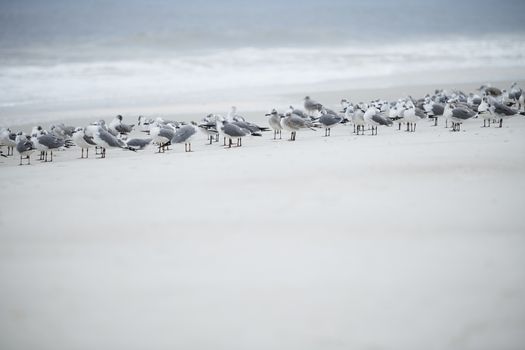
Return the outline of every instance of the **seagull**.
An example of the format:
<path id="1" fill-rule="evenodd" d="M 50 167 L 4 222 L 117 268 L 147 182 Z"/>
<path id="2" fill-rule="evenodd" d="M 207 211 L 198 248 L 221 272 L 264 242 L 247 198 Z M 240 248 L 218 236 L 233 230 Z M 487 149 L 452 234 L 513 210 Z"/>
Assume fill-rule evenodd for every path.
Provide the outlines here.
<path id="1" fill-rule="evenodd" d="M 415 107 L 414 103 L 410 100 L 405 104 L 405 108 L 401 111 L 402 120 L 407 123 L 407 131 L 415 132 L 417 123 L 421 119 L 427 118 L 423 110 Z"/>
<path id="2" fill-rule="evenodd" d="M 509 98 L 514 101 L 514 103 L 518 102 L 519 100 L 523 95 L 523 90 L 519 87 L 517 86 L 517 82 L 514 82 L 511 86 L 509 94 Z"/>
<path id="3" fill-rule="evenodd" d="M 65 141 L 59 138 L 52 134 L 43 134 L 39 135 L 35 133 L 32 136 L 32 141 L 35 148 L 45 154 L 44 162 L 48 162 L 48 151 L 50 151 L 50 158 L 49 162 L 53 162 L 53 150 L 66 146 Z"/>
<path id="4" fill-rule="evenodd" d="M 41 126 L 34 126 L 31 131 L 30 136 L 33 137 L 37 137 L 48 134 L 47 130 L 43 129 L 43 127 Z M 44 161 L 47 155 L 45 150 L 40 150 L 39 148 L 40 153 L 39 158 L 39 160 Z M 37 145 L 35 144 L 35 140 L 33 140 L 33 144 L 36 149 L 38 149 Z"/>
<path id="5" fill-rule="evenodd" d="M 138 119 L 138 126 L 140 127 L 140 131 L 149 134 L 149 129 L 150 125 L 155 121 L 153 119 L 144 117 L 145 116 L 139 116 Z"/>
<path id="6" fill-rule="evenodd" d="M 482 102 L 482 98 L 478 95 L 473 93 L 469 93 L 467 99 L 467 103 L 470 107 L 471 109 L 476 110 L 478 105 Z"/>
<path id="7" fill-rule="evenodd" d="M 108 127 L 110 132 L 115 136 L 119 134 L 122 135 L 126 135 L 132 131 L 134 126 L 134 124 L 130 125 L 124 124 L 122 121 L 123 118 L 122 115 L 117 115 L 111 122 Z"/>
<path id="8" fill-rule="evenodd" d="M 337 126 L 338 124 L 345 123 L 349 120 L 341 116 L 330 110 L 324 108 L 322 109 L 321 110 L 321 115 L 318 121 L 325 129 L 325 134 L 324 136 L 326 137 L 331 135 L 331 128 Z"/>
<path id="9" fill-rule="evenodd" d="M 502 95 L 502 91 L 499 89 L 495 87 L 493 87 L 487 84 L 483 84 L 478 90 L 483 92 L 484 95 L 486 95 L 494 97 L 498 97 Z"/>
<path id="10" fill-rule="evenodd" d="M 124 142 L 113 135 L 102 127 L 98 126 L 90 125 L 85 130 L 86 135 L 91 136 L 97 145 L 102 148 L 101 158 L 105 158 L 107 148 L 116 148 L 127 149 L 132 151 L 136 151 L 131 147 L 127 146 Z"/>
<path id="11" fill-rule="evenodd" d="M 311 115 L 312 115 L 312 113 L 320 112 L 323 107 L 324 106 L 320 103 L 312 99 L 308 96 L 307 95 L 304 99 L 304 107 L 307 112 Z"/>
<path id="12" fill-rule="evenodd" d="M 470 109 L 464 106 L 457 106 L 457 104 L 449 102 L 445 107 L 444 113 L 444 117 L 451 120 L 452 124 L 452 131 L 460 131 L 460 127 L 463 122 L 464 121 L 473 117 L 477 114 Z"/>
<path id="13" fill-rule="evenodd" d="M 344 118 L 349 122 L 352 121 L 352 117 L 354 112 L 354 105 L 347 100 L 345 99 L 344 98 L 341 102 L 341 103 L 343 107 Z M 354 134 L 356 131 L 356 126 L 357 125 L 353 124 L 354 130 Z"/>
<path id="14" fill-rule="evenodd" d="M 286 130 L 291 132 L 290 141 L 296 141 L 296 134 L 298 130 L 305 128 L 309 128 L 315 130 L 312 126 L 312 122 L 301 117 L 291 112 L 287 112 L 284 116 L 281 116 L 281 124 L 282 128 Z"/>
<path id="15" fill-rule="evenodd" d="M 172 140 L 175 133 L 175 128 L 165 125 L 163 125 L 157 120 L 150 125 L 150 135 L 154 143 L 158 145 L 158 153 L 164 152 L 166 148 L 170 145 L 171 140 Z"/>
<path id="16" fill-rule="evenodd" d="M 520 112 L 517 110 L 511 108 L 503 104 L 498 102 L 494 102 L 492 105 L 491 103 L 489 107 L 491 111 L 491 112 L 498 117 L 499 117 L 499 125 L 500 129 L 502 126 L 503 119 L 507 119 L 511 117 L 519 114 L 521 115 L 525 115 L 525 112 Z"/>
<path id="17" fill-rule="evenodd" d="M 234 121 L 230 123 L 233 124 L 234 124 L 248 131 L 251 136 L 262 136 L 261 132 L 262 130 L 257 126 L 255 124 L 244 121 L 238 120 L 239 121 Z"/>
<path id="18" fill-rule="evenodd" d="M 483 117 L 484 123 L 483 127 L 487 127 L 487 120 L 488 122 L 488 127 L 490 127 L 491 120 L 493 116 L 491 109 L 486 97 L 483 97 L 481 102 L 478 107 L 478 115 L 480 115 Z"/>
<path id="19" fill-rule="evenodd" d="M 16 145 L 16 149 L 20 156 L 20 164 L 18 165 L 22 165 L 22 159 L 26 157 L 28 161 L 27 165 L 30 165 L 30 156 L 35 150 L 35 148 L 32 141 L 30 137 L 21 132 L 19 132 L 16 137 L 15 139 Z"/>
<path id="20" fill-rule="evenodd" d="M 77 146 L 81 148 L 81 158 L 84 158 L 84 148 L 86 151 L 86 158 L 88 158 L 88 154 L 89 148 L 91 148 L 97 146 L 97 145 L 93 139 L 93 137 L 87 136 L 85 133 L 85 129 L 82 127 L 77 127 L 74 132 L 72 136 L 73 141 Z"/>
<path id="21" fill-rule="evenodd" d="M 134 139 L 130 139 L 126 140 L 126 145 L 129 147 L 134 149 L 135 150 L 142 150 L 150 144 L 151 144 L 152 140 L 152 138 L 142 139 L 136 138 L 132 138 Z"/>
<path id="22" fill-rule="evenodd" d="M 193 122 L 188 125 L 184 125 L 177 130 L 171 140 L 172 145 L 173 144 L 185 143 L 185 152 L 191 152 L 191 141 L 197 133 L 197 123 Z"/>
<path id="23" fill-rule="evenodd" d="M 52 125 L 50 128 L 51 133 L 52 133 L 60 139 L 65 140 L 72 137 L 74 130 L 75 132 L 75 127 L 71 126 L 66 126 L 62 123 L 57 125 Z"/>
<path id="24" fill-rule="evenodd" d="M 374 135 L 374 131 L 375 131 L 375 135 L 377 135 L 377 126 L 381 125 L 388 126 L 392 125 L 392 123 L 394 123 L 381 113 L 379 109 L 373 106 L 370 106 L 366 111 L 363 116 L 365 124 L 370 125 L 371 127 L 372 135 Z"/>
<path id="25" fill-rule="evenodd" d="M 303 111 L 299 109 L 294 108 L 291 104 L 289 107 L 291 113 L 295 114 L 305 119 L 311 119 L 311 117 Z"/>
<path id="26" fill-rule="evenodd" d="M 210 114 L 203 118 L 202 123 L 198 124 L 198 128 L 205 134 L 206 134 L 210 145 L 213 143 L 214 139 L 218 142 L 218 137 L 219 133 L 217 129 L 217 123 L 216 121 L 218 117 L 213 114 Z"/>
<path id="27" fill-rule="evenodd" d="M 230 122 L 231 123 L 235 124 L 242 128 L 249 130 L 251 135 L 254 136 L 262 136 L 261 131 L 267 131 L 270 129 L 265 127 L 261 127 L 253 123 L 247 121 L 245 117 L 238 114 L 237 113 L 237 107 L 233 106 L 232 106 L 231 110 L 228 114 L 228 118 L 227 118 Z"/>
<path id="28" fill-rule="evenodd" d="M 7 148 L 7 156 L 13 155 L 13 150 L 17 143 L 16 142 L 16 134 L 11 132 L 11 130 L 7 128 L 4 128 L 0 130 L 0 146 L 6 146 Z"/>
<path id="29" fill-rule="evenodd" d="M 392 122 L 397 121 L 398 125 L 398 130 L 401 130 L 401 126 L 403 121 L 402 114 L 404 110 L 404 105 L 405 101 L 401 99 L 396 102 L 393 105 L 390 109 L 388 113 L 388 117 Z"/>
<path id="30" fill-rule="evenodd" d="M 270 118 L 268 118 L 268 122 L 274 133 L 273 139 L 275 140 L 278 134 L 280 139 L 282 138 L 282 134 L 281 117 L 278 113 L 276 109 L 272 109 L 272 111 L 265 115 Z"/>
<path id="31" fill-rule="evenodd" d="M 245 118 L 241 115 L 237 114 L 237 108 L 236 106 L 232 106 L 230 112 L 228 112 L 227 117 L 228 120 L 231 121 L 245 121 Z"/>
<path id="32" fill-rule="evenodd" d="M 437 126 L 438 121 L 438 117 L 443 115 L 444 109 L 444 105 L 440 103 L 436 103 L 430 99 L 425 103 L 423 104 L 423 108 L 425 112 L 429 118 L 434 119 L 434 126 Z"/>
<path id="33" fill-rule="evenodd" d="M 363 135 L 364 135 L 364 129 L 365 123 L 364 116 L 366 105 L 360 102 L 356 105 L 355 105 L 353 109 L 353 113 L 351 115 L 351 119 L 354 125 L 354 128 L 357 127 L 357 135 L 359 135 L 359 131 L 361 130 Z M 347 108 L 347 115 L 349 114 L 350 108 Z"/>
<path id="34" fill-rule="evenodd" d="M 249 134 L 249 130 L 242 128 L 237 125 L 230 123 L 226 120 L 217 119 L 219 129 L 229 141 L 228 142 L 228 148 L 231 148 L 232 144 L 232 139 L 236 139 L 238 148 L 243 145 L 241 141 L 243 137 Z"/>

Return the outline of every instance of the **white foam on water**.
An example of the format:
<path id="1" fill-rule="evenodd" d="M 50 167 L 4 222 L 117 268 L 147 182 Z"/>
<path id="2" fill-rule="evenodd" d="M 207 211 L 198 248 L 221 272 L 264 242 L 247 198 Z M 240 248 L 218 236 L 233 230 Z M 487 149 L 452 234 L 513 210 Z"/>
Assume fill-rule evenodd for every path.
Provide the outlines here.
<path id="1" fill-rule="evenodd" d="M 0 97 L 0 122 L 5 123 L 18 119 L 19 109 L 30 115 L 33 110 L 45 109 L 106 108 L 120 106 L 143 106 L 173 103 L 194 103 L 211 102 L 221 99 L 245 98 L 267 88 L 319 84 L 325 82 L 380 77 L 413 72 L 429 72 L 453 69 L 472 68 L 525 67 L 525 40 L 510 37 L 490 40 L 460 39 L 374 46 L 373 43 L 362 45 L 342 45 L 338 47 L 292 48 L 244 48 L 187 54 L 175 56 L 167 55 L 150 59 L 109 61 L 67 62 L 51 65 L 9 65 L 0 67 L 1 92 Z M 423 74 L 421 84 L 425 83 Z"/>

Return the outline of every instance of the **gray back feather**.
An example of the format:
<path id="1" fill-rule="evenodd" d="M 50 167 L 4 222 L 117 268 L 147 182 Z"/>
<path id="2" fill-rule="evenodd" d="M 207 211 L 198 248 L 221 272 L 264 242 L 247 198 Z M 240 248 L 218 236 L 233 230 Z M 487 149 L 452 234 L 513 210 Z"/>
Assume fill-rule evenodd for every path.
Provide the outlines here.
<path id="1" fill-rule="evenodd" d="M 64 141 L 60 139 L 53 135 L 47 134 L 39 137 L 38 138 L 38 142 L 43 145 L 49 149 L 55 149 L 64 146 Z"/>
<path id="2" fill-rule="evenodd" d="M 16 148 L 19 153 L 22 153 L 34 149 L 34 146 L 32 141 L 28 139 L 22 139 L 16 144 Z"/>
<path id="3" fill-rule="evenodd" d="M 432 106 L 432 113 L 436 116 L 438 116 L 443 115 L 444 111 L 444 105 L 439 103 L 434 103 Z"/>
<path id="4" fill-rule="evenodd" d="M 96 144 L 93 139 L 93 137 L 89 136 L 88 136 L 84 134 L 83 137 L 84 141 L 89 144 L 92 145 L 96 146 Z"/>
<path id="5" fill-rule="evenodd" d="M 102 128 L 99 128 L 98 131 L 100 139 L 106 143 L 111 147 L 119 147 L 119 148 L 123 147 L 122 141 L 121 141 L 107 131 Z"/>
<path id="6" fill-rule="evenodd" d="M 393 122 L 387 118 L 383 117 L 381 114 L 375 113 L 371 118 L 373 121 L 381 125 L 385 125 L 387 126 L 393 124 Z"/>
<path id="7" fill-rule="evenodd" d="M 122 123 L 117 125 L 116 124 L 115 128 L 118 132 L 123 134 L 128 133 L 129 133 L 133 130 L 133 126 L 135 125 L 131 125 L 123 124 Z"/>
<path id="8" fill-rule="evenodd" d="M 255 125 L 252 124 L 244 121 L 237 121 L 232 123 L 230 123 L 239 126 L 240 128 L 248 130 L 251 133 L 256 133 L 261 131 L 260 128 Z"/>
<path id="9" fill-rule="evenodd" d="M 193 126 L 189 125 L 185 125 L 176 131 L 172 139 L 171 140 L 172 143 L 180 143 L 185 142 L 192 136 L 196 133 L 196 129 Z"/>
<path id="10" fill-rule="evenodd" d="M 452 117 L 459 119 L 465 120 L 475 116 L 476 113 L 470 110 L 463 108 L 454 108 L 452 112 Z"/>
<path id="11" fill-rule="evenodd" d="M 499 103 L 495 103 L 494 105 L 496 114 L 500 114 L 508 116 L 511 116 L 517 114 L 517 111 L 503 104 Z"/>
<path id="12" fill-rule="evenodd" d="M 225 124 L 224 124 L 222 129 L 224 133 L 230 137 L 243 137 L 247 135 L 248 134 L 247 130 L 242 128 L 237 125 L 229 123 Z"/>
<path id="13" fill-rule="evenodd" d="M 323 114 L 319 119 L 319 121 L 322 125 L 327 126 L 331 126 L 337 124 L 341 122 L 343 118 L 342 118 L 339 116 L 332 114 Z"/>
<path id="14" fill-rule="evenodd" d="M 173 129 L 165 127 L 161 127 L 159 132 L 159 136 L 167 138 L 169 140 L 171 140 L 173 137 L 175 133 Z"/>
<path id="15" fill-rule="evenodd" d="M 135 148 L 142 149 L 144 148 L 151 143 L 152 139 L 150 138 L 146 139 L 131 139 L 127 141 L 127 146 Z"/>

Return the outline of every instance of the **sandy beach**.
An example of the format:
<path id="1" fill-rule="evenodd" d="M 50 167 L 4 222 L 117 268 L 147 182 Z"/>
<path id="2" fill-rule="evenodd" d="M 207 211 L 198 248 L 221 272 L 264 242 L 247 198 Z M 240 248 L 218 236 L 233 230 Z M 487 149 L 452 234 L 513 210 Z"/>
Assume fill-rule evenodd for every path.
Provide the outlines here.
<path id="1" fill-rule="evenodd" d="M 18 132 L 34 137 L 18 144 L 20 153 L 32 147 L 55 149 L 52 163 L 38 160 L 38 151 L 31 154 L 31 165 L 21 165 L 18 151 L 6 158 L 6 147 L 0 148 L 0 350 L 435 350 L 522 350 L 525 338 L 525 116 L 506 108 L 525 97 L 525 0 L 442 0 L 438 1 L 390 0 L 178 0 L 0 1 L 0 144 L 10 145 Z M 231 111 L 251 122 L 268 128 L 268 113 L 276 108 L 281 127 L 303 124 L 313 128 L 299 130 L 293 143 L 288 131 L 275 141 L 271 130 L 242 138 L 242 147 L 225 148 L 221 140 L 210 145 L 206 135 L 193 124 L 210 115 L 210 133 L 236 129 L 231 138 L 254 130 L 249 124 L 225 125 L 234 120 Z M 151 120 L 152 134 L 175 133 L 158 142 L 185 142 L 196 133 L 188 153 L 180 143 L 161 154 L 154 145 L 134 151 L 104 130 L 104 124 L 116 135 L 130 131 L 123 124 L 136 124 L 128 138 L 148 138 L 138 120 Z M 88 160 L 80 157 L 83 141 L 107 148 L 104 160 L 91 147 Z M 504 118 L 502 127 L 483 127 L 489 112 Z M 84 127 L 67 139 L 64 126 Z M 427 117 L 445 108 L 437 126 Z M 328 138 L 320 124 L 334 125 Z M 354 126 L 362 126 L 366 135 L 355 135 Z M 299 112 L 285 113 L 294 110 L 309 110 L 311 119 Z M 445 118 L 456 130 L 445 128 Z"/>
<path id="2" fill-rule="evenodd" d="M 225 149 L 217 144 L 205 146 L 205 135 L 193 144 L 194 153 L 185 153 L 180 145 L 165 154 L 155 154 L 153 148 L 138 152 L 110 150 L 106 159 L 81 159 L 77 148 L 57 153 L 51 165 L 32 160 L 33 166 L 17 166 L 18 159 L 0 159 L 0 186 L 4 203 L 0 210 L 0 322 L 2 347 L 8 349 L 172 348 L 199 349 L 422 349 L 517 349 L 523 344 L 524 306 L 523 253 L 525 225 L 521 212 L 525 205 L 525 117 L 514 117 L 500 128 L 481 128 L 482 119 L 470 119 L 457 134 L 425 119 L 414 134 L 392 128 L 380 128 L 378 136 L 354 136 L 351 126 L 338 126 L 328 138 L 320 131 L 300 131 L 295 142 L 272 140 L 271 131 L 259 138 L 247 138 L 241 148 Z M 319 91 L 321 98 L 335 101 L 348 94 Z M 413 87 L 402 91 L 425 94 L 430 87 Z M 375 96 L 394 92 L 377 90 Z M 474 83 L 458 87 L 475 87 Z"/>

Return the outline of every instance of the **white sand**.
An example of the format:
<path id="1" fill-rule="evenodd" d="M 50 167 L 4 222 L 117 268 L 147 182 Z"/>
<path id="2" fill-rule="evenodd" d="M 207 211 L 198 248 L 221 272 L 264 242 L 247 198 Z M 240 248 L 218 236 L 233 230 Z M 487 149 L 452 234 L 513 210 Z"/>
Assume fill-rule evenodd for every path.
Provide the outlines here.
<path id="1" fill-rule="evenodd" d="M 16 167 L 18 159 L 0 159 L 0 187 L 2 195 L 0 214 L 0 349 L 453 349 L 519 349 L 525 342 L 525 217 L 525 118 L 513 118 L 502 128 L 480 128 L 481 120 L 471 120 L 457 133 L 422 122 L 413 134 L 382 127 L 377 137 L 352 135 L 350 126 L 332 130 L 332 137 L 325 138 L 322 131 L 299 132 L 296 143 L 270 140 L 270 133 L 259 139 L 246 139 L 242 148 L 228 150 L 216 145 L 204 146 L 204 137 L 193 145 L 195 152 L 185 155 L 181 146 L 165 154 L 153 154 L 153 148 L 136 154 L 118 150 L 108 151 L 108 159 L 79 159 L 78 149 L 57 153 L 53 165 L 36 162 L 31 166 Z"/>

